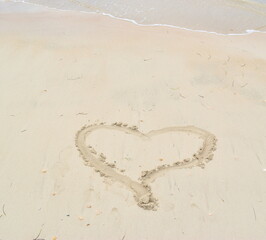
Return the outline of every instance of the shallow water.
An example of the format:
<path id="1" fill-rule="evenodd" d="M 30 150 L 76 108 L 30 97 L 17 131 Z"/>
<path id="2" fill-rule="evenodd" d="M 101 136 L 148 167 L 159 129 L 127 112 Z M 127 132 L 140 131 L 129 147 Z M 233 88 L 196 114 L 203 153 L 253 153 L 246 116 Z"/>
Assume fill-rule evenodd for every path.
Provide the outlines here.
<path id="1" fill-rule="evenodd" d="M 148 25 L 153 24 L 169 25 L 184 28 L 229 34 L 246 32 L 247 30 L 266 31 L 266 0 L 179 0 L 167 0 L 163 1 L 159 0 L 100 0 L 60 0 L 56 1 L 52 0 L 17 0 L 13 2 L 25 2 L 37 4 L 63 10 L 69 10 L 91 12 L 97 12 L 110 15 L 117 17 L 135 21 L 136 23 Z"/>

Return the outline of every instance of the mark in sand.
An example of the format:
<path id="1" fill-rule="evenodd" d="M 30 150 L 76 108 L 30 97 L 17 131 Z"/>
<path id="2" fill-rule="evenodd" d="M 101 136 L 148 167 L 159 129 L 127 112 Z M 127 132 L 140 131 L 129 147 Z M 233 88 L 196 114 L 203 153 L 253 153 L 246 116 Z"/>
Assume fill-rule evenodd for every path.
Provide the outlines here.
<path id="1" fill-rule="evenodd" d="M 2 215 L 1 213 L 0 218 L 3 216 L 6 216 L 5 208 L 5 204 L 3 204 L 2 209 Z"/>
<path id="2" fill-rule="evenodd" d="M 111 125 L 107 125 L 103 123 L 88 125 L 84 126 L 77 132 L 75 142 L 76 146 L 82 157 L 85 165 L 92 167 L 104 177 L 110 178 L 123 184 L 134 193 L 135 199 L 139 207 L 148 210 L 156 210 L 158 206 L 158 200 L 153 197 L 150 185 L 156 178 L 174 169 L 180 169 L 196 167 L 204 168 L 206 163 L 212 160 L 214 151 L 216 150 L 216 144 L 217 140 L 215 136 L 207 131 L 193 126 L 180 126 L 168 127 L 157 130 L 153 130 L 147 133 L 140 132 L 136 126 L 129 126 L 120 122 L 116 122 Z M 139 177 L 140 182 L 134 181 L 126 175 L 121 173 L 112 165 L 106 162 L 106 158 L 102 153 L 98 154 L 92 146 L 87 147 L 86 141 L 87 137 L 93 132 L 100 129 L 109 129 L 119 131 L 139 137 L 145 140 L 164 133 L 173 132 L 182 132 L 191 133 L 200 137 L 203 141 L 202 145 L 196 153 L 190 158 L 175 162 L 170 165 L 163 164 L 154 169 L 147 171 L 142 171 L 140 178 Z"/>

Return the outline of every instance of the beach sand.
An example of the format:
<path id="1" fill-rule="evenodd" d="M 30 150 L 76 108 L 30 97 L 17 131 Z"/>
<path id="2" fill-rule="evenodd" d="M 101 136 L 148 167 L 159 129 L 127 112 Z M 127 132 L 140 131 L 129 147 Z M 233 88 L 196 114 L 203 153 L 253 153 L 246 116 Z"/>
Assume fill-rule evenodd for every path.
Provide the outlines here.
<path id="1" fill-rule="evenodd" d="M 0 14 L 0 130 L 1 134 L 0 163 L 0 240 L 33 239 L 75 240 L 87 239 L 134 240 L 209 239 L 234 240 L 266 239 L 266 110 L 266 33 L 256 33 L 240 36 L 226 36 L 161 27 L 145 27 L 99 15 L 47 10 L 37 13 Z M 162 165 L 167 165 L 150 174 L 151 180 L 145 171 L 152 171 Z M 145 204 L 154 200 L 154 207 L 145 208 Z M 179 161 L 182 166 L 174 164 Z"/>

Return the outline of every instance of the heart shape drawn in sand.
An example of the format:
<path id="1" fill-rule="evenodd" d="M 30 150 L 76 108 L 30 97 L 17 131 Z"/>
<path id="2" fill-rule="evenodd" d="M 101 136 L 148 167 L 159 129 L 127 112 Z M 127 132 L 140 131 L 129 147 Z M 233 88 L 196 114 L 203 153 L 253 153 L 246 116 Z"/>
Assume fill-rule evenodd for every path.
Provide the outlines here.
<path id="1" fill-rule="evenodd" d="M 120 122 L 116 122 L 111 125 L 107 125 L 103 123 L 83 126 L 76 134 L 76 146 L 81 154 L 85 164 L 92 167 L 104 177 L 108 177 L 123 184 L 131 190 L 134 194 L 135 199 L 138 205 L 144 209 L 149 210 L 156 210 L 158 205 L 157 200 L 152 196 L 151 187 L 148 185 L 159 176 L 170 170 L 175 169 L 190 168 L 198 166 L 199 167 L 204 168 L 205 164 L 213 159 L 213 152 L 215 151 L 217 139 L 214 135 L 202 129 L 192 126 L 180 126 L 168 127 L 157 130 L 153 130 L 147 133 L 140 132 L 136 126 L 129 126 Z M 106 159 L 103 153 L 98 154 L 93 147 L 86 145 L 86 139 L 90 133 L 100 129 L 109 129 L 119 131 L 143 138 L 151 138 L 151 137 L 169 132 L 185 132 L 194 134 L 199 136 L 203 141 L 202 145 L 196 153 L 194 153 L 192 157 L 181 161 L 175 162 L 170 165 L 161 165 L 154 169 L 149 171 L 142 171 L 140 178 L 139 177 L 140 182 L 134 181 L 127 176 L 117 171 L 112 164 L 106 162 Z"/>

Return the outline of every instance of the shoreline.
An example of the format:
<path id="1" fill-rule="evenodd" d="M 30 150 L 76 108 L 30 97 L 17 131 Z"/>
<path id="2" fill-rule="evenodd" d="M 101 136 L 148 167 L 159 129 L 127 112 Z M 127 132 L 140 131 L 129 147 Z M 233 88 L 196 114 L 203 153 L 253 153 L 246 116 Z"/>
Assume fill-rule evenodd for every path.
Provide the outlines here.
<path id="1" fill-rule="evenodd" d="M 198 29 L 192 29 L 184 27 L 168 24 L 161 24 L 157 23 L 151 24 L 142 24 L 137 22 L 136 20 L 127 18 L 123 18 L 115 16 L 109 13 L 99 12 L 90 12 L 78 10 L 74 10 L 60 9 L 43 5 L 35 3 L 33 3 L 22 1 L 12 1 L 12 3 L 22 4 L 26 4 L 34 6 L 43 8 L 49 11 L 68 12 L 72 13 L 89 14 L 94 14 L 98 15 L 107 16 L 111 18 L 127 22 L 129 22 L 138 26 L 145 27 L 165 27 L 173 29 L 185 30 L 187 31 L 204 33 L 209 34 L 214 34 L 220 36 L 242 36 L 251 34 L 256 33 L 261 33 L 265 34 L 266 32 L 266 31 L 261 31 L 253 29 L 246 29 L 245 32 L 241 33 L 221 33 L 213 31 L 204 30 Z"/>

